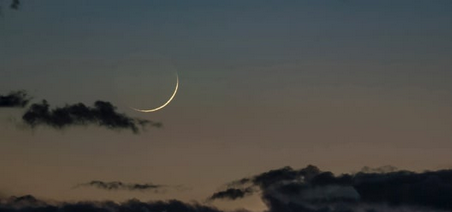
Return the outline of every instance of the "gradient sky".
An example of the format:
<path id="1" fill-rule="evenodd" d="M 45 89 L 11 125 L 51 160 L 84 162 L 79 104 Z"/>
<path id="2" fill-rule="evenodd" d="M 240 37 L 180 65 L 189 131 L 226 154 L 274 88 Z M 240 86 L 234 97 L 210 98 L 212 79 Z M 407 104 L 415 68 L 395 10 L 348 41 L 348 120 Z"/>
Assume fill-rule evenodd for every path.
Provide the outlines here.
<path id="1" fill-rule="evenodd" d="M 24 109 L 0 109 L 0 192 L 9 194 L 32 194 L 42 198 L 68 200 L 79 199 L 163 199 L 202 200 L 227 182 L 271 169 L 290 165 L 297 168 L 311 164 L 339 173 L 358 171 L 364 166 L 392 165 L 401 169 L 420 171 L 452 168 L 452 83 L 452 0 L 421 1 L 363 1 L 359 0 L 325 1 L 199 1 L 28 1 L 24 0 L 19 11 L 7 9 L 8 1 L 1 1 L 2 11 L 0 22 L 0 95 L 13 90 L 25 89 L 34 97 L 33 103 L 45 99 L 55 106 L 80 102 L 90 105 L 97 100 L 110 101 L 118 106 L 118 110 L 131 116 L 163 122 L 165 128 L 149 130 L 136 135 L 126 131 L 110 131 L 93 126 L 68 128 L 61 131 L 43 127 L 32 131 L 16 126 Z M 86 188 L 72 189 L 74 185 L 96 179 L 109 181 L 144 182 L 184 186 L 190 189 L 159 194 L 149 193 L 109 192 Z M 145 114 L 132 111 L 128 107 L 155 107 L 166 101 L 174 87 L 176 71 L 180 79 L 179 92 L 173 102 L 161 111 Z M 263 207 L 258 199 L 248 199 L 249 208 Z"/>

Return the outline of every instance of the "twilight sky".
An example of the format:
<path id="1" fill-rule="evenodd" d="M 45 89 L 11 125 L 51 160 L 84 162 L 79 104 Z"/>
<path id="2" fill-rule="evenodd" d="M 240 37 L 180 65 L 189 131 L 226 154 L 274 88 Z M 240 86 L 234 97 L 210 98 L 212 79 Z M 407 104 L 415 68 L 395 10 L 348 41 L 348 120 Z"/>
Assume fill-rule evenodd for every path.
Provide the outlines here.
<path id="1" fill-rule="evenodd" d="M 22 1 L 19 11 L 8 8 L 10 1 L 0 1 L 2 12 L 0 19 L 0 95 L 6 96 L 10 91 L 25 90 L 33 97 L 30 104 L 46 99 L 52 108 L 81 102 L 91 107 L 98 100 L 111 102 L 119 112 L 135 118 L 163 122 L 163 128 L 150 127 L 136 135 L 129 130 L 111 130 L 92 125 L 69 127 L 58 130 L 43 125 L 31 130 L 20 123 L 27 108 L 0 108 L 0 196 L 31 194 L 38 198 L 65 201 L 82 200 L 171 199 L 203 201 L 229 182 L 286 166 L 298 169 L 310 164 L 337 174 L 358 172 L 363 166 L 376 167 L 387 165 L 414 171 L 446 169 L 452 168 L 452 37 L 452 0 L 421 1 L 363 1 L 359 0 L 317 1 L 99 1 L 64 1 L 58 0 Z M 168 185 L 166 192 L 109 191 L 77 185 L 94 180 Z M 267 208 L 259 197 L 250 197 L 233 203 L 218 201 L 208 203 L 223 209 L 244 208 L 257 211 Z M 176 81 L 175 72 L 180 76 L 179 91 L 172 103 L 159 112 L 143 114 L 133 111 L 129 107 L 150 108 L 159 106 L 170 97 Z"/>

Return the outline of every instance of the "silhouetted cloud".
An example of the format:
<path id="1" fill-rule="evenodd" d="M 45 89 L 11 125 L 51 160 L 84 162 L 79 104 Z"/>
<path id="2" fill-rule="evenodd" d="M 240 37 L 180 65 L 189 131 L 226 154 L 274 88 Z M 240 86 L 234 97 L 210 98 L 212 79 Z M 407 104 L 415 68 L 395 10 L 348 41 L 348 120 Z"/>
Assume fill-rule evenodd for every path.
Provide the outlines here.
<path id="1" fill-rule="evenodd" d="M 157 185 L 148 183 L 144 184 L 132 183 L 125 183 L 118 181 L 107 182 L 95 180 L 87 183 L 80 184 L 77 186 L 84 186 L 93 187 L 106 190 L 119 190 L 140 191 L 148 191 L 150 190 L 157 191 L 160 189 L 167 187 L 168 186 L 162 185 Z"/>
<path id="2" fill-rule="evenodd" d="M 381 169 L 366 168 L 364 172 L 359 172 L 355 174 L 346 174 L 335 176 L 332 172 L 321 171 L 316 167 L 311 165 L 305 168 L 298 170 L 287 167 L 271 171 L 230 183 L 227 189 L 214 194 L 210 199 L 228 199 L 232 200 L 245 197 L 258 191 L 270 212 L 309 211 L 315 212 L 326 211 L 411 211 L 452 211 L 452 170 L 431 171 L 420 173 L 405 171 L 392 171 L 394 167 L 385 167 Z"/>
<path id="3" fill-rule="evenodd" d="M 31 99 L 25 91 L 13 91 L 8 94 L 9 95 L 4 96 L 0 95 L 0 107 L 20 107 L 22 108 L 26 106 Z"/>
<path id="4" fill-rule="evenodd" d="M 22 118 L 25 124 L 33 128 L 34 128 L 40 125 L 46 125 L 56 129 L 60 129 L 71 126 L 87 125 L 92 124 L 111 129 L 129 129 L 136 133 L 137 133 L 146 126 L 161 127 L 162 123 L 154 122 L 149 120 L 129 117 L 116 111 L 116 107 L 109 102 L 103 101 L 96 101 L 93 107 L 86 106 L 82 103 L 79 103 L 62 107 L 57 107 L 51 110 L 48 101 L 44 100 L 40 103 L 35 103 L 28 107 Z M 32 98 L 28 96 L 27 91 L 11 91 L 8 95 L 0 96 L 0 108 L 11 108 L 18 107 L 22 108 L 26 106 Z"/>
<path id="5" fill-rule="evenodd" d="M 406 171 L 399 171 L 380 173 L 373 173 L 361 172 L 354 174 L 344 174 L 336 176 L 331 172 L 321 170 L 311 165 L 301 169 L 293 169 L 289 167 L 273 170 L 227 184 L 227 188 L 212 195 L 208 200 L 225 199 L 234 200 L 258 193 L 268 208 L 263 212 L 441 212 L 452 211 L 452 170 L 427 171 L 422 173 L 418 173 Z M 13 197 L 0 199 L 0 211 L 16 212 L 21 211 L 27 212 L 32 211 L 57 211 L 61 212 L 72 211 L 107 211 L 118 212 L 151 211 L 182 212 L 186 211 L 193 212 L 220 212 L 221 210 L 208 206 L 195 203 L 188 204 L 176 200 L 166 201 L 143 202 L 132 200 L 122 203 L 117 203 L 108 201 L 96 202 L 59 203 L 42 201 L 29 195 L 20 197 Z M 130 184 L 119 182 L 111 182 L 93 181 L 83 185 L 97 187 L 102 189 L 113 190 L 124 189 L 128 190 L 153 189 L 161 187 L 153 184 Z"/>
<path id="6" fill-rule="evenodd" d="M 226 190 L 214 193 L 209 199 L 209 200 L 222 199 L 229 199 L 234 200 L 236 199 L 246 197 L 244 196 L 252 194 L 252 188 L 239 189 L 237 188 L 228 188 Z"/>
<path id="7" fill-rule="evenodd" d="M 41 201 L 30 195 L 20 197 L 11 197 L 7 199 L 0 200 L 0 211 L 5 212 L 77 212 L 151 212 L 222 212 L 214 207 L 205 206 L 195 203 L 188 204 L 177 200 L 164 201 L 144 202 L 137 200 L 131 200 L 121 203 L 116 203 L 111 201 L 93 202 L 88 201 L 86 202 L 78 202 L 72 203 L 66 202 L 52 203 Z"/>
<path id="8" fill-rule="evenodd" d="M 93 107 L 89 107 L 81 103 L 50 109 L 50 107 L 46 100 L 44 100 L 40 103 L 32 104 L 25 113 L 22 118 L 27 125 L 34 128 L 40 125 L 46 125 L 57 129 L 61 129 L 65 127 L 72 126 L 93 124 L 110 129 L 131 129 L 135 134 L 139 132 L 139 126 L 143 127 L 148 126 L 161 127 L 161 123 L 158 123 L 147 120 L 128 117 L 127 115 L 116 112 L 116 108 L 110 102 L 100 101 L 96 101 Z"/>

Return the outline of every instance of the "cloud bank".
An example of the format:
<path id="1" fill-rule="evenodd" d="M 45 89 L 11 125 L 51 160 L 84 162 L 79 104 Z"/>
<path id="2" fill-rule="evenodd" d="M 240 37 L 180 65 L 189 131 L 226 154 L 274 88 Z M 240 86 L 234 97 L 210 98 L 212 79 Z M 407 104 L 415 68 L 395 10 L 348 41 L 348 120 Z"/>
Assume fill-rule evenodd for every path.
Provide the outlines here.
<path id="1" fill-rule="evenodd" d="M 177 200 L 163 201 L 142 202 L 137 200 L 131 200 L 121 203 L 116 203 L 111 201 L 93 202 L 95 201 L 77 202 L 72 203 L 66 202 L 51 203 L 39 200 L 29 194 L 25 196 L 17 197 L 12 197 L 0 200 L 0 211 L 5 212 L 221 212 L 221 211 L 213 207 L 204 206 L 197 203 L 185 203 Z"/>
<path id="2" fill-rule="evenodd" d="M 311 165 L 305 168 L 297 170 L 287 167 L 266 172 L 252 177 L 229 183 L 227 189 L 214 194 L 208 199 L 212 200 L 219 199 L 234 200 L 254 194 L 259 194 L 268 207 L 268 212 L 286 212 L 297 211 L 318 212 L 361 211 L 365 212 L 384 211 L 452 211 L 452 170 L 431 171 L 420 173 L 405 171 L 390 171 L 396 169 L 384 167 L 380 169 L 374 169 L 364 168 L 365 172 L 359 172 L 355 174 L 345 174 L 336 176 L 331 172 L 323 171 Z"/>
<path id="3" fill-rule="evenodd" d="M 225 200 L 232 201 L 252 195 L 259 195 L 268 208 L 264 212 L 441 212 L 452 211 L 452 170 L 429 171 L 421 173 L 406 171 L 387 171 L 397 169 L 384 167 L 375 169 L 366 167 L 363 171 L 353 174 L 344 174 L 336 176 L 330 171 L 322 171 L 316 167 L 311 165 L 301 169 L 294 169 L 290 167 L 285 167 L 273 170 L 232 182 L 227 184 L 227 188 L 212 195 L 208 198 L 210 203 L 214 200 Z M 137 212 L 145 211 L 188 212 L 226 212 L 211 206 L 196 203 L 186 203 L 176 200 L 143 202 L 135 200 L 119 203 L 109 201 L 61 202 L 39 200 L 30 195 L 19 197 L 0 198 L 0 211 L 12 212 L 51 211 L 66 212 L 70 211 Z M 110 182 L 92 181 L 83 185 L 109 190 L 153 190 L 162 187 L 161 185 L 124 183 L 117 181 Z M 237 211 L 246 212 L 242 209 Z"/>

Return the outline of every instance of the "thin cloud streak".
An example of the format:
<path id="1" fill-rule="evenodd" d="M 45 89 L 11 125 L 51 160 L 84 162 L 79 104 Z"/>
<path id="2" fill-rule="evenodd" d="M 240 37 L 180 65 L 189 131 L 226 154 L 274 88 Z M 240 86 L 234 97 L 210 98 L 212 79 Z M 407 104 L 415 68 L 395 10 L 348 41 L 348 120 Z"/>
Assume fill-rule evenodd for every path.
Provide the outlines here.
<path id="1" fill-rule="evenodd" d="M 95 180 L 94 180 L 87 183 L 83 183 L 76 186 L 77 187 L 94 187 L 100 189 L 113 191 L 114 190 L 118 190 L 139 191 L 151 191 L 151 190 L 156 192 L 169 186 L 159 185 L 148 183 L 143 184 L 135 183 L 126 183 L 118 181 L 107 182 Z"/>

